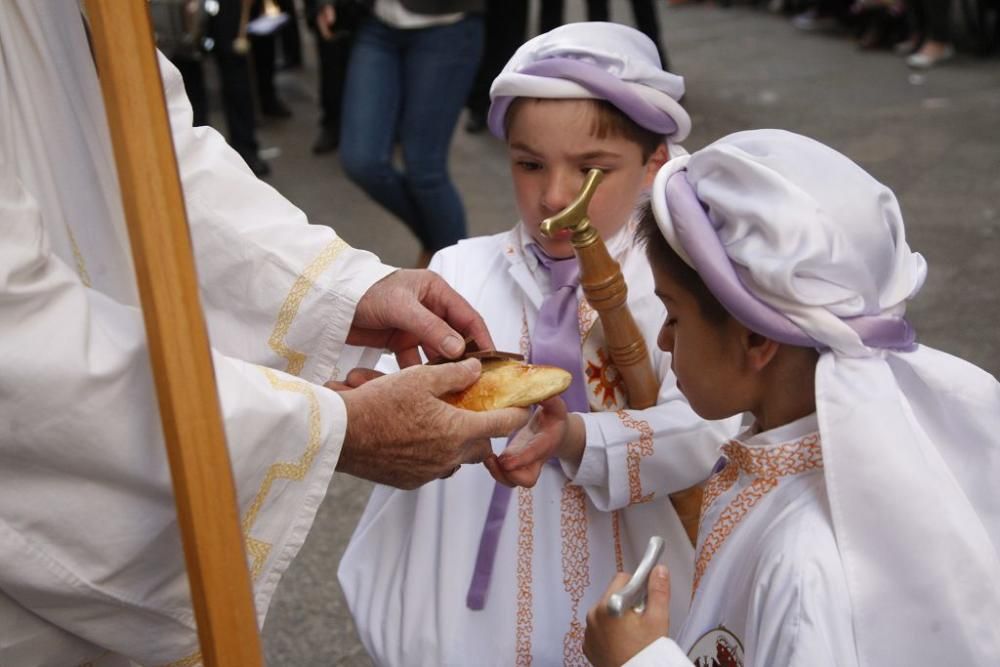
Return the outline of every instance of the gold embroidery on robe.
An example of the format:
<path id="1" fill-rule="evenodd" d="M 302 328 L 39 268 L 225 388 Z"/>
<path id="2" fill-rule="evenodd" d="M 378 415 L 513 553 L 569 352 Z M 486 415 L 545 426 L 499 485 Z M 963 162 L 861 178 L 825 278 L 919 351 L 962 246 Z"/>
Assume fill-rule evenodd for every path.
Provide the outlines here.
<path id="1" fill-rule="evenodd" d="M 298 375 L 305 365 L 306 357 L 304 353 L 293 349 L 286 344 L 285 339 L 294 321 L 305 298 L 314 285 L 316 280 L 342 252 L 350 247 L 344 240 L 337 238 L 325 247 L 294 282 L 279 311 L 276 323 L 268 342 L 269 347 L 287 362 L 286 372 L 292 375 Z"/>

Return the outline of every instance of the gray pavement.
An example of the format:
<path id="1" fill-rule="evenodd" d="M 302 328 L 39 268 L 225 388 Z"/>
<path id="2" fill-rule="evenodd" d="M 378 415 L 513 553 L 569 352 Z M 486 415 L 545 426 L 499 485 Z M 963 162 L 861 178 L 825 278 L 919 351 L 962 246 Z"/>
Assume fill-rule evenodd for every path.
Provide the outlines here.
<path id="1" fill-rule="evenodd" d="M 662 9 L 661 21 L 673 66 L 687 78 L 686 105 L 694 120 L 694 131 L 685 145 L 691 151 L 731 131 L 776 126 L 810 135 L 848 154 L 895 190 L 901 201 L 911 246 L 925 255 L 931 268 L 926 286 L 909 311 L 922 341 L 966 358 L 995 374 L 1000 373 L 1000 263 L 1000 60 L 966 57 L 924 74 L 911 73 L 899 58 L 888 53 L 860 52 L 842 35 L 798 33 L 785 19 L 748 8 L 723 9 L 698 4 Z M 370 665 L 347 612 L 335 575 L 336 566 L 367 499 L 370 484 L 338 475 L 307 542 L 280 585 L 263 631 L 268 663 L 273 666 Z M 294 119 L 266 124 L 259 130 L 263 146 L 278 148 L 269 182 L 306 212 L 314 223 L 331 225 L 354 246 L 373 250 L 389 263 L 407 266 L 415 261 L 419 247 L 403 226 L 373 204 L 343 176 L 335 155 L 316 158 L 310 154 L 317 115 L 311 57 L 304 71 L 280 73 L 278 84 L 295 113 Z M 503 146 L 487 135 L 470 136 L 458 129 L 452 151 L 452 171 L 465 200 L 471 234 L 492 233 L 509 227 L 516 217 Z M 613 19 L 631 22 L 628 2 L 612 0 Z M 582 2 L 570 2 L 567 17 L 582 19 Z"/>

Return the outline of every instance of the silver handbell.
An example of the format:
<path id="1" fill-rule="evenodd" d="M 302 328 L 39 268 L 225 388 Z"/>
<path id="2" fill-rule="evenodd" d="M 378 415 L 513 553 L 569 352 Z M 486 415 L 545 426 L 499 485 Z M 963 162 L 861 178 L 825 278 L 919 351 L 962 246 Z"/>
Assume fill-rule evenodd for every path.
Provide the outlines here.
<path id="1" fill-rule="evenodd" d="M 664 538 L 658 536 L 651 536 L 645 552 L 637 568 L 625 586 L 610 596 L 606 605 L 608 613 L 613 617 L 620 617 L 627 609 L 631 609 L 640 614 L 644 612 L 646 603 L 649 576 L 662 555 L 665 544 Z"/>

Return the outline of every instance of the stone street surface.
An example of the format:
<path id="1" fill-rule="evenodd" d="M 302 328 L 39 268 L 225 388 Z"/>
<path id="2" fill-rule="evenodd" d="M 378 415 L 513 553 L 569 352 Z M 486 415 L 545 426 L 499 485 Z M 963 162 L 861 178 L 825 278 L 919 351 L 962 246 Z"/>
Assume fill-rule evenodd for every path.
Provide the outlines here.
<path id="1" fill-rule="evenodd" d="M 1000 373 L 1000 267 L 1000 60 L 966 56 L 921 75 L 909 71 L 900 58 L 887 52 L 862 52 L 844 35 L 799 32 L 783 17 L 744 7 L 725 9 L 699 3 L 668 8 L 659 2 L 663 32 L 673 67 L 686 78 L 688 94 L 684 102 L 693 119 L 694 132 L 684 145 L 692 151 L 730 132 L 765 127 L 783 128 L 809 135 L 849 155 L 895 191 L 901 201 L 911 247 L 925 255 L 930 267 L 927 283 L 909 312 L 922 342 L 966 358 L 995 374 Z M 302 552 L 283 578 L 264 627 L 268 665 L 301 667 L 372 664 L 358 640 L 336 579 L 336 566 L 367 500 L 371 485 L 338 474 Z M 291 120 L 263 122 L 259 134 L 274 172 L 268 181 L 307 213 L 311 222 L 333 226 L 351 245 L 375 251 L 388 264 L 411 266 L 420 248 L 401 224 L 373 204 L 344 177 L 335 154 L 317 157 L 309 153 L 318 118 L 311 35 L 305 33 L 306 70 L 279 73 L 279 89 L 296 114 Z M 452 149 L 451 168 L 468 211 L 470 235 L 499 232 L 515 223 L 516 215 L 503 145 L 487 134 L 466 135 L 459 124 Z M 631 22 L 630 2 L 612 1 L 614 20 Z M 567 2 L 568 19 L 581 20 L 583 2 Z"/>

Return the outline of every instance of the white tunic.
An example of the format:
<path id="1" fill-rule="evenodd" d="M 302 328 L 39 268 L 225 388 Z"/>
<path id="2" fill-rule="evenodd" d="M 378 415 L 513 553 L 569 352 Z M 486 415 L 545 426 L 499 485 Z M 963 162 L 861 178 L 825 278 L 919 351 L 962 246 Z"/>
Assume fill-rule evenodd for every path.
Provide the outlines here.
<path id="1" fill-rule="evenodd" d="M 686 620 L 676 642 L 663 637 L 626 663 L 628 667 L 720 666 L 743 667 L 850 667 L 858 664 L 849 596 L 828 507 L 816 415 L 812 415 L 779 428 L 729 443 L 724 449 L 729 463 L 713 476 L 706 487 L 695 574 L 697 588 Z M 672 596 L 686 596 L 687 591 L 675 585 Z"/>
<path id="2" fill-rule="evenodd" d="M 159 417 L 98 83 L 75 1 L 31 2 L 0 2 L 0 328 L 0 666 L 51 666 L 185 663 L 198 665 L 197 641 Z M 334 471 L 347 424 L 339 396 L 314 384 L 329 379 L 348 355 L 344 343 L 359 295 L 390 270 L 369 254 L 352 250 L 329 229 L 307 225 L 302 213 L 252 174 L 218 134 L 206 128 L 194 130 L 179 73 L 161 59 L 173 132 L 191 227 L 259 619 L 263 618 L 278 580 L 301 545 Z"/>
<path id="3" fill-rule="evenodd" d="M 657 406 L 644 411 L 622 410 L 622 395 L 611 382 L 597 315 L 581 299 L 580 317 L 591 407 L 604 412 L 585 413 L 586 449 L 578 471 L 546 464 L 535 488 L 514 490 L 503 525 L 484 610 L 467 609 L 466 598 L 494 482 L 483 466 L 465 466 L 452 477 L 409 492 L 377 486 L 341 563 L 338 575 L 365 646 L 379 665 L 585 665 L 582 649 L 586 610 L 597 601 L 615 571 L 634 568 L 652 534 L 663 535 L 667 541 L 667 560 L 681 588 L 690 584 L 693 550 L 666 495 L 706 479 L 718 455 L 718 446 L 735 432 L 735 423 L 707 423 L 697 417 L 679 392 L 669 368 L 669 356 L 659 352 L 654 340 L 666 313 L 653 293 L 652 276 L 642 250 L 632 246 L 630 225 L 608 244 L 627 278 L 631 311 L 644 334 L 662 384 Z M 464 241 L 437 254 L 431 265 L 483 314 L 498 349 L 527 352 L 529 334 L 548 286 L 518 228 L 506 233 Z M 682 619 L 688 601 L 680 596 L 672 609 Z M 501 452 L 506 440 L 494 439 L 494 451 Z"/>

